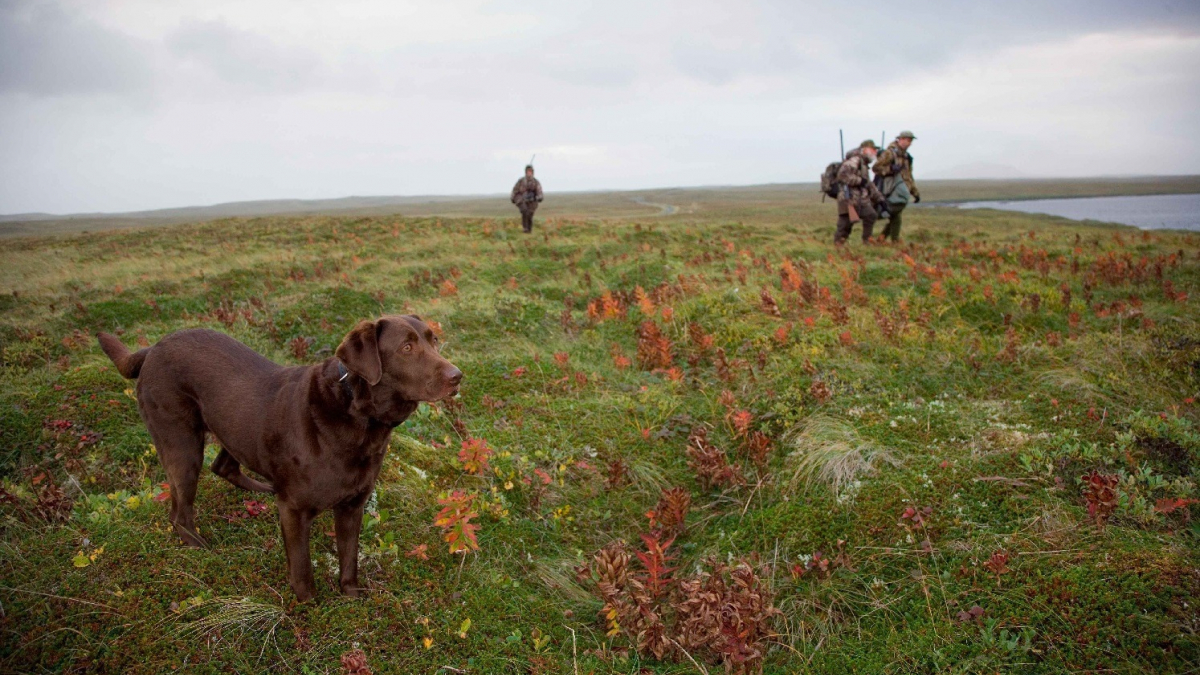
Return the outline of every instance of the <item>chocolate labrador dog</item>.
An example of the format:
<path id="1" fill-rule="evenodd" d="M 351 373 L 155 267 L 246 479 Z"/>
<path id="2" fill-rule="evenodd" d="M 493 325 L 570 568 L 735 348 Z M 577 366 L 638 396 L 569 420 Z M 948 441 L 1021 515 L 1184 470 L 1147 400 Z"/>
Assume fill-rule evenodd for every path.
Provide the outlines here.
<path id="1" fill-rule="evenodd" d="M 131 353 L 113 334 L 98 333 L 99 344 L 125 378 L 136 379 L 138 408 L 155 444 L 170 485 L 170 520 L 186 545 L 208 546 L 195 527 L 193 504 L 204 455 L 205 432 L 212 432 L 222 448 L 210 469 L 239 488 L 276 494 L 288 565 L 289 582 L 299 600 L 309 600 L 316 594 L 309 547 L 310 525 L 318 512 L 333 509 L 340 566 L 340 589 L 345 595 L 358 595 L 358 546 L 364 506 L 372 492 L 393 428 L 402 423 L 422 401 L 433 402 L 456 394 L 463 373 L 438 354 L 438 339 L 418 316 L 385 316 L 375 321 L 361 321 L 342 341 L 331 358 L 312 366 L 282 367 L 228 336 L 208 329 L 183 330 L 166 336 L 154 346 Z M 271 481 L 269 485 L 241 473 L 242 466 Z"/>

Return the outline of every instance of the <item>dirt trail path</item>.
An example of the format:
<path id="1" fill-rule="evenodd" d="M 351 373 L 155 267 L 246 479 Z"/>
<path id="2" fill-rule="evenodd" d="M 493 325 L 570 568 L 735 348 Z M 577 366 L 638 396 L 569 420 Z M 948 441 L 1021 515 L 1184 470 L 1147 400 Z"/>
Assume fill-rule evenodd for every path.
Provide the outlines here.
<path id="1" fill-rule="evenodd" d="M 679 207 L 675 205 L 650 202 L 646 201 L 643 197 L 630 198 L 635 203 L 650 207 L 656 207 L 660 209 L 660 212 L 653 215 L 660 216 L 667 216 L 675 214 L 679 211 Z"/>

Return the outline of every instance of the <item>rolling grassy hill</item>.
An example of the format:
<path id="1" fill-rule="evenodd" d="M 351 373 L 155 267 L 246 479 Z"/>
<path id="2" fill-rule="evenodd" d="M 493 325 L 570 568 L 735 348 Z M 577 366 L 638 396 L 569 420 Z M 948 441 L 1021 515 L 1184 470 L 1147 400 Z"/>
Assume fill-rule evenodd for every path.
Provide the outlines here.
<path id="1" fill-rule="evenodd" d="M 832 247 L 832 207 L 789 186 L 572 196 L 548 202 L 533 236 L 524 236 L 502 199 L 434 205 L 452 215 L 361 213 L 276 215 L 158 228 L 9 239 L 0 255 L 0 670 L 19 672 L 297 672 L 495 673 L 798 672 L 925 673 L 1191 672 L 1200 667 L 1198 543 L 1200 235 L 1076 224 L 1051 217 L 941 209 L 912 210 L 902 245 Z M 361 577 L 370 590 L 362 600 L 339 597 L 329 514 L 313 527 L 319 602 L 298 605 L 287 586 L 274 504 L 205 474 L 196 506 L 208 550 L 182 548 L 167 523 L 162 473 L 130 392 L 91 335 L 116 330 L 131 347 L 193 325 L 225 331 L 282 364 L 324 360 L 359 318 L 415 312 L 440 326 L 447 356 L 467 374 L 459 400 L 421 409 L 397 431 L 364 526 Z M 435 517 L 446 507 L 478 524 L 477 549 L 453 554 Z M 946 187 L 943 199 L 1045 194 L 1011 184 L 1003 195 Z"/>
<path id="2" fill-rule="evenodd" d="M 379 196 L 308 200 L 268 200 L 122 213 L 42 214 L 0 215 L 0 236 L 30 236 L 182 224 L 234 218 L 249 218 L 276 215 L 331 215 L 352 216 L 387 215 L 509 218 L 513 209 L 506 195 L 479 195 L 475 196 Z M 547 217 L 587 218 L 592 217 L 642 217 L 670 211 L 662 206 L 692 209 L 692 213 L 705 206 L 718 207 L 732 203 L 768 203 L 795 208 L 821 201 L 817 184 L 802 183 L 736 187 L 677 188 L 635 191 L 552 192 L 540 212 Z M 1191 193 L 1200 193 L 1200 176 L 1169 176 L 1124 178 L 922 181 L 925 203 L 978 200 Z"/>

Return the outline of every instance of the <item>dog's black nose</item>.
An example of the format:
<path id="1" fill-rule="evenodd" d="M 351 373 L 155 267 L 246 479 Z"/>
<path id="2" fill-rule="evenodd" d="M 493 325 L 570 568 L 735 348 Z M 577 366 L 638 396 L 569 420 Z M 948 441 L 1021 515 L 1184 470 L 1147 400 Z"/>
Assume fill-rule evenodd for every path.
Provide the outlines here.
<path id="1" fill-rule="evenodd" d="M 449 373 L 448 380 L 451 386 L 458 386 L 463 378 L 463 374 L 457 367 L 452 367 Z"/>

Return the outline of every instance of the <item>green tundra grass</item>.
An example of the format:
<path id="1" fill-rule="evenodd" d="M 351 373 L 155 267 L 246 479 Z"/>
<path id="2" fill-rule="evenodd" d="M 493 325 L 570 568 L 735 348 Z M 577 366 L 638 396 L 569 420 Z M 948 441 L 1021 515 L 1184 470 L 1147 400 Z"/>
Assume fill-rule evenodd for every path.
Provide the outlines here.
<path id="1" fill-rule="evenodd" d="M 288 216 L 6 241 L 0 256 L 0 672 L 362 672 L 427 673 L 794 673 L 1195 672 L 1200 666 L 1200 510 L 1196 506 L 1200 408 L 1200 235 L 1080 225 L 1049 217 L 935 208 L 910 210 L 903 245 L 832 247 L 832 206 L 804 199 L 659 191 L 643 200 L 678 210 L 636 204 L 551 217 L 525 237 L 512 217 Z M 365 599 L 339 597 L 329 514 L 314 525 L 318 602 L 298 605 L 288 587 L 274 504 L 205 474 L 197 501 L 198 523 L 211 549 L 185 549 L 171 531 L 162 497 L 164 476 L 125 382 L 96 347 L 95 331 L 116 331 L 131 348 L 193 325 L 225 331 L 281 364 L 313 363 L 327 357 L 358 319 L 412 312 L 441 325 L 446 355 L 467 375 L 457 402 L 420 408 L 396 433 L 361 538 Z M 715 648 L 672 649 L 656 660 L 632 624 L 612 624 L 585 564 L 617 538 L 639 552 L 661 493 L 677 486 L 692 497 L 685 529 L 666 551 L 676 580 L 746 560 L 776 610 L 750 646 L 762 657 L 738 664 Z M 703 424 L 744 480 L 706 488 L 686 452 L 691 431 Z M 448 493 L 470 497 L 479 549 L 453 554 L 435 520 Z M 486 467 L 465 467 L 458 456 L 466 439 L 483 439 L 492 451 Z M 681 584 L 667 582 L 660 616 L 674 634 Z M 758 464 L 741 449 L 756 431 L 771 442 Z"/>

